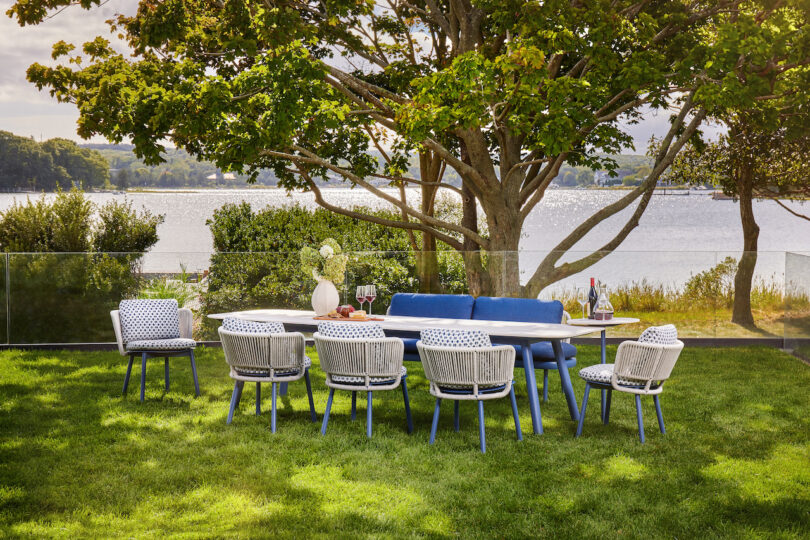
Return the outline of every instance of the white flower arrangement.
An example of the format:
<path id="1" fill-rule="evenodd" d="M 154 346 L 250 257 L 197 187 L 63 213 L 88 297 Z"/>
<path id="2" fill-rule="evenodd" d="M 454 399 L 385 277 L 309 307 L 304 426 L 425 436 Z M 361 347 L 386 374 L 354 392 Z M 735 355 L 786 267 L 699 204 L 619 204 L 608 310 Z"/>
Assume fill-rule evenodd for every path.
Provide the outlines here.
<path id="1" fill-rule="evenodd" d="M 303 247 L 300 252 L 300 258 L 303 272 L 307 275 L 311 275 L 317 281 L 324 279 L 336 284 L 343 281 L 348 260 L 347 255 L 343 253 L 339 244 L 333 238 L 327 238 L 323 242 L 318 250 L 308 246 Z"/>

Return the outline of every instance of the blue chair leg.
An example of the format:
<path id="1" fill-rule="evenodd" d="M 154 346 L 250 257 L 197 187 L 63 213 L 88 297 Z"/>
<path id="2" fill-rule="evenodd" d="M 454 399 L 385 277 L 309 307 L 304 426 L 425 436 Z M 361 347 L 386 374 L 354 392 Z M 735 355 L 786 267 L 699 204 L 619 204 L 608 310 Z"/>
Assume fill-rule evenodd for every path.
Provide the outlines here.
<path id="1" fill-rule="evenodd" d="M 234 387 L 230 404 L 230 408 L 226 422 L 226 426 L 232 423 L 233 417 L 238 400 L 240 391 L 240 381 L 235 381 Z"/>
<path id="2" fill-rule="evenodd" d="M 272 398 L 271 403 L 272 407 L 271 414 L 271 433 L 276 433 L 277 411 L 277 387 L 278 383 L 273 382 L 275 383 L 271 383 L 271 394 Z"/>
<path id="3" fill-rule="evenodd" d="M 544 368 L 544 374 L 543 395 L 543 402 L 546 403 L 548 402 L 548 370 Z"/>
<path id="4" fill-rule="evenodd" d="M 413 424 L 410 406 L 407 386 L 406 377 L 402 377 L 402 390 L 406 416 L 407 429 L 409 434 L 413 432 Z"/>
<path id="5" fill-rule="evenodd" d="M 454 400 L 454 428 L 456 432 L 460 432 L 460 416 L 459 412 L 460 406 L 460 402 L 456 400 L 455 402 Z"/>
<path id="6" fill-rule="evenodd" d="M 317 422 L 317 416 L 315 410 L 314 402 L 309 374 L 309 368 L 306 368 L 304 374 L 308 396 L 311 418 L 312 422 Z"/>
<path id="7" fill-rule="evenodd" d="M 582 431 L 587 405 L 590 389 L 590 384 L 586 382 L 585 390 L 583 399 L 582 408 L 579 417 L 578 425 L 576 430 L 575 437 L 579 437 Z"/>
<path id="8" fill-rule="evenodd" d="M 140 401 L 142 402 L 144 401 L 145 393 L 146 365 L 147 359 L 147 353 L 142 353 L 141 379 Z"/>
<path id="9" fill-rule="evenodd" d="M 134 359 L 134 355 L 129 355 L 128 365 L 123 386 L 122 394 L 126 394 L 131 374 Z"/>
<path id="10" fill-rule="evenodd" d="M 606 426 L 609 422 L 609 418 L 612 398 L 612 390 L 607 390 L 606 404 L 603 422 Z"/>
<path id="11" fill-rule="evenodd" d="M 236 399 L 236 406 L 238 407 L 241 401 L 244 385 L 244 381 L 237 381 L 239 382 L 238 393 Z"/>
<path id="12" fill-rule="evenodd" d="M 324 415 L 321 431 L 322 435 L 325 435 L 327 427 L 334 394 L 334 388 L 330 388 L 330 390 Z"/>
<path id="13" fill-rule="evenodd" d="M 666 434 L 664 422 L 660 406 L 659 398 L 658 394 L 653 396 L 660 431 L 662 434 Z"/>
<path id="14" fill-rule="evenodd" d="M 257 381 L 256 386 L 256 396 L 255 413 L 257 416 L 261 414 L 261 383 Z"/>
<path id="15" fill-rule="evenodd" d="M 197 372 L 196 367 L 194 352 L 195 351 L 191 350 L 189 352 L 192 371 L 195 388 L 195 394 L 198 398 L 200 395 L 200 391 Z"/>
<path id="16" fill-rule="evenodd" d="M 639 432 L 639 436 L 641 443 L 645 442 L 644 428 L 643 423 L 643 419 L 641 405 L 641 396 L 637 394 L 635 395 L 636 404 L 637 416 Z"/>
<path id="17" fill-rule="evenodd" d="M 367 391 L 367 416 L 366 427 L 367 437 L 371 438 L 372 436 L 372 391 Z"/>
<path id="18" fill-rule="evenodd" d="M 484 422 L 484 414 L 483 401 L 479 400 L 478 403 L 479 428 L 480 448 L 482 453 L 486 453 L 486 440 Z"/>
<path id="19" fill-rule="evenodd" d="M 278 392 L 280 396 L 284 396 L 287 395 L 288 391 L 288 383 L 286 382 L 281 382 L 283 383 L 279 383 L 279 388 Z"/>
<path id="20" fill-rule="evenodd" d="M 429 444 L 434 444 L 438 424 L 440 409 L 441 402 L 441 398 L 437 398 L 436 401 L 434 413 L 429 441 Z"/>
<path id="21" fill-rule="evenodd" d="M 351 413 L 351 420 L 354 421 L 356 420 L 356 391 L 352 391 Z"/>
<path id="22" fill-rule="evenodd" d="M 517 437 L 519 441 L 523 440 L 518 411 L 516 399 L 514 389 L 514 383 L 510 390 L 510 398 L 514 420 Z"/>
<path id="23" fill-rule="evenodd" d="M 164 361 L 164 370 L 165 386 L 165 390 L 168 394 L 170 386 L 169 373 L 169 358 L 165 356 Z"/>

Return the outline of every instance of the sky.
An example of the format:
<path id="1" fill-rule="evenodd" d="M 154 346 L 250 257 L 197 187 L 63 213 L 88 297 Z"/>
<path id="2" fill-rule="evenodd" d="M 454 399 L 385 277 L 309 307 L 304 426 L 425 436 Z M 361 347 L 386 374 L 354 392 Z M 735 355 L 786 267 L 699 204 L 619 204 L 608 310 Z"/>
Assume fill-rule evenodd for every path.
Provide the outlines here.
<path id="1" fill-rule="evenodd" d="M 117 42 L 110 34 L 104 21 L 119 13 L 132 14 L 137 6 L 137 0 L 115 0 L 89 11 L 73 6 L 37 26 L 20 27 L 16 22 L 5 15 L 13 0 L 0 0 L 0 130 L 40 140 L 60 137 L 83 142 L 103 143 L 107 142 L 102 136 L 83 141 L 76 133 L 77 110 L 72 104 L 58 103 L 46 91 L 41 92 L 26 80 L 25 73 L 28 66 L 35 62 L 46 64 L 54 64 L 50 57 L 52 44 L 60 40 L 79 45 L 100 35 Z M 668 112 L 646 111 L 643 122 L 626 128 L 635 141 L 635 149 L 628 149 L 623 153 L 646 153 L 647 142 L 652 134 L 663 135 L 668 127 Z"/>

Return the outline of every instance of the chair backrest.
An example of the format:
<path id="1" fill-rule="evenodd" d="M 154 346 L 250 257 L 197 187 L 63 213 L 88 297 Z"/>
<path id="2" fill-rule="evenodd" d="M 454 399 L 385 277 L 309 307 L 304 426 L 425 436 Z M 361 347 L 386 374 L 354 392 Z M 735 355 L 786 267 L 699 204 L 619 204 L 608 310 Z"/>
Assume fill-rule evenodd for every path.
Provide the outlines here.
<path id="1" fill-rule="evenodd" d="M 271 376 L 275 372 L 300 372 L 304 366 L 305 340 L 303 334 L 295 332 L 286 333 L 283 324 L 276 322 L 257 322 L 227 317 L 220 328 L 219 333 L 227 363 L 237 370 L 271 370 Z"/>
<path id="2" fill-rule="evenodd" d="M 119 316 L 121 328 L 121 337 L 124 344 L 133 341 L 163 339 L 172 339 L 180 337 L 180 324 L 177 301 L 173 299 L 137 299 L 133 300 L 122 300 L 119 305 Z"/>
<path id="3" fill-rule="evenodd" d="M 510 383 L 513 377 L 515 350 L 510 346 L 492 346 L 488 334 L 477 330 L 443 329 L 425 329 L 420 332 L 421 338 L 417 345 L 426 377 L 431 383 L 440 387 L 447 386 L 451 387 L 456 386 L 474 387 L 476 394 L 480 385 L 485 387 Z"/>
<path id="4" fill-rule="evenodd" d="M 396 293 L 392 297 L 388 315 L 465 319 L 471 319 L 475 298 L 469 295 L 422 294 L 416 293 Z"/>
<path id="5" fill-rule="evenodd" d="M 669 378 L 683 348 L 683 343 L 677 339 L 677 330 L 672 324 L 658 327 L 651 327 L 644 331 L 636 342 L 622 342 L 617 353 L 614 368 L 614 379 L 621 379 L 639 381 L 648 390 L 652 384 L 660 385 Z"/>
<path id="6" fill-rule="evenodd" d="M 401 339 L 386 337 L 381 326 L 373 323 L 324 321 L 318 325 L 318 332 L 313 335 L 322 370 L 328 375 L 327 383 L 328 385 L 332 375 L 359 377 L 363 378 L 367 387 L 370 383 L 370 378 L 390 378 L 396 381 L 394 385 L 399 384 L 403 359 L 404 346 Z"/>
<path id="7" fill-rule="evenodd" d="M 471 319 L 480 320 L 493 320 L 517 322 L 542 323 L 549 323 L 560 324 L 563 317 L 563 304 L 558 300 L 546 301 L 536 299 L 495 297 L 478 297 L 475 301 Z"/>

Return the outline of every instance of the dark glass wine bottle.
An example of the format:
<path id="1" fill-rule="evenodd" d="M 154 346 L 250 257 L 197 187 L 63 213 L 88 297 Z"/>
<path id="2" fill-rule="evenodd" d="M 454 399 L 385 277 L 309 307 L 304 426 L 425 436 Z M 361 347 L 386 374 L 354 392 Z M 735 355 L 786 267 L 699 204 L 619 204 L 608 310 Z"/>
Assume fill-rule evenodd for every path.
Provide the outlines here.
<path id="1" fill-rule="evenodd" d="M 590 280 L 590 288 L 588 296 L 590 310 L 589 308 L 589 318 L 594 319 L 594 310 L 597 302 L 598 296 L 595 287 L 595 278 L 592 277 Z"/>

